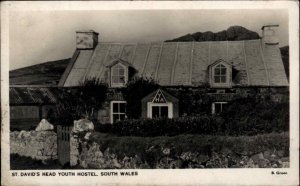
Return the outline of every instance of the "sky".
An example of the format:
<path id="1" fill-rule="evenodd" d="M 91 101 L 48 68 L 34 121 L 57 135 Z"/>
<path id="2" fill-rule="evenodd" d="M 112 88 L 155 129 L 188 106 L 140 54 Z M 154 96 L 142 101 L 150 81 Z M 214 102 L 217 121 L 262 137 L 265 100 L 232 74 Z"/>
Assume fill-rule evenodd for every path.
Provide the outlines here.
<path id="1" fill-rule="evenodd" d="M 279 24 L 278 32 L 279 42 L 280 46 L 288 45 L 288 12 L 283 10 L 217 10 L 202 10 L 197 10 L 98 10 L 90 11 L 86 10 L 58 11 L 11 11 L 9 17 L 9 32 L 10 70 L 16 69 L 49 61 L 70 58 L 76 49 L 75 42 L 75 31 L 80 30 L 94 30 L 99 33 L 99 42 L 142 42 L 161 41 L 175 38 L 190 33 L 210 31 L 217 32 L 224 30 L 231 26 L 242 26 L 261 35 L 261 27 L 266 24 Z"/>

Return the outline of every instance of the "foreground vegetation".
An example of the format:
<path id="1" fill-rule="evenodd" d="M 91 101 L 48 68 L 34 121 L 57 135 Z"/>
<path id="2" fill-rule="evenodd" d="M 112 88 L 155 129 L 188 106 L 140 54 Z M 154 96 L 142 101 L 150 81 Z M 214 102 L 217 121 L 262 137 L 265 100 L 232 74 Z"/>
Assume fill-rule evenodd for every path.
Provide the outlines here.
<path id="1" fill-rule="evenodd" d="M 193 152 L 204 152 L 215 151 L 219 152 L 225 149 L 230 149 L 230 151 L 240 154 L 249 155 L 254 154 L 258 152 L 262 152 L 266 150 L 283 150 L 285 157 L 289 155 L 289 132 L 263 134 L 252 136 L 239 136 L 235 137 L 231 136 L 224 136 L 202 135 L 179 135 L 170 137 L 166 136 L 152 137 L 121 137 L 106 135 L 101 133 L 95 132 L 90 137 L 90 142 L 97 142 L 100 146 L 100 150 L 105 151 L 109 147 L 111 151 L 121 156 L 125 154 L 140 153 L 142 154 L 145 148 L 153 146 L 154 147 L 168 147 L 174 150 L 173 154 L 178 154 L 182 152 L 188 151 Z"/>
<path id="2" fill-rule="evenodd" d="M 170 137 L 166 136 L 152 137 L 121 137 L 111 136 L 101 133 L 93 133 L 90 137 L 88 141 L 84 141 L 81 145 L 79 163 L 83 168 L 108 169 L 125 169 L 172 168 L 264 168 L 276 168 L 289 167 L 289 137 L 288 133 L 275 133 L 252 136 L 241 136 L 237 137 L 227 136 L 197 135 L 181 135 Z"/>

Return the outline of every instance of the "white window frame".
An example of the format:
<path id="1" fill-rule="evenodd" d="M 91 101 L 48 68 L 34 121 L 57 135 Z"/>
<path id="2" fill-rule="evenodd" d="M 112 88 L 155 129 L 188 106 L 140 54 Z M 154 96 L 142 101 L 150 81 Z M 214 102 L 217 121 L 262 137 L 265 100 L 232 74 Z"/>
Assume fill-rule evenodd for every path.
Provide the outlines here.
<path id="1" fill-rule="evenodd" d="M 111 101 L 110 104 L 110 122 L 113 123 L 113 114 L 124 114 L 120 112 L 116 113 L 113 112 L 113 104 L 118 103 L 125 103 L 125 104 L 128 102 L 124 101 Z M 125 119 L 127 115 L 126 114 L 126 109 L 125 112 Z"/>
<path id="2" fill-rule="evenodd" d="M 167 106 L 168 108 L 168 118 L 173 118 L 173 103 L 169 102 L 165 103 L 156 103 L 148 102 L 147 105 L 147 116 L 148 118 L 152 118 L 152 107 L 155 106 Z"/>
<path id="3" fill-rule="evenodd" d="M 222 106 L 226 104 L 228 104 L 228 102 L 214 102 L 212 104 L 212 114 L 218 114 L 216 113 L 215 112 L 215 104 L 218 103 L 216 104 L 221 104 L 221 112 L 223 112 L 223 107 Z"/>
<path id="4" fill-rule="evenodd" d="M 110 81 L 111 87 L 124 87 L 128 80 L 128 67 L 120 63 L 117 63 L 111 67 L 110 70 Z M 112 79 L 113 75 L 113 68 L 117 65 L 121 65 L 124 69 L 124 78 L 125 76 L 124 81 L 124 83 L 113 83 L 113 77 Z"/>
<path id="5" fill-rule="evenodd" d="M 221 88 L 230 87 L 231 85 L 232 78 L 231 77 L 232 69 L 231 71 L 231 66 L 229 64 L 222 62 L 220 62 L 216 64 L 212 66 L 211 65 L 211 69 L 210 82 L 212 87 L 217 87 Z M 226 82 L 224 83 L 216 83 L 214 78 L 215 74 L 215 68 L 219 65 L 223 65 L 226 69 Z"/>

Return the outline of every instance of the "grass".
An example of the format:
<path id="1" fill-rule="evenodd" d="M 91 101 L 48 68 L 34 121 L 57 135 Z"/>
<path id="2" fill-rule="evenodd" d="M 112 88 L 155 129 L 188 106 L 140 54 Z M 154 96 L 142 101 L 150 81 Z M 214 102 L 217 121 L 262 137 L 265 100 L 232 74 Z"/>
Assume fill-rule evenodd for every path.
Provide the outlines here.
<path id="1" fill-rule="evenodd" d="M 10 166 L 11 170 L 33 170 L 42 169 L 40 170 L 47 169 L 61 169 L 62 167 L 57 160 L 48 160 L 43 163 L 42 160 L 37 160 L 30 157 L 27 157 L 21 156 L 17 154 L 11 154 L 10 157 Z"/>

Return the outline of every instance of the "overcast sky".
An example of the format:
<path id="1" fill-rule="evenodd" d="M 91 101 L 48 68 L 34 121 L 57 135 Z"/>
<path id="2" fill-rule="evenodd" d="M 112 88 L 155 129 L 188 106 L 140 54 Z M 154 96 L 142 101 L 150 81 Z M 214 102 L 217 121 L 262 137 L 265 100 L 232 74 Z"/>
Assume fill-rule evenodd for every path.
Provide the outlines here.
<path id="1" fill-rule="evenodd" d="M 288 45 L 288 12 L 281 10 L 133 10 L 102 10 L 100 11 L 18 11 L 10 12 L 9 22 L 10 46 L 10 70 L 28 66 L 49 61 L 70 58 L 75 50 L 75 31 L 92 29 L 99 32 L 99 41 L 130 42 L 138 42 L 161 41 L 175 38 L 189 33 L 211 31 L 216 32 L 224 30 L 230 26 L 239 25 L 256 32 L 261 36 L 261 27 L 265 24 L 280 24 L 278 31 L 280 46 Z"/>

